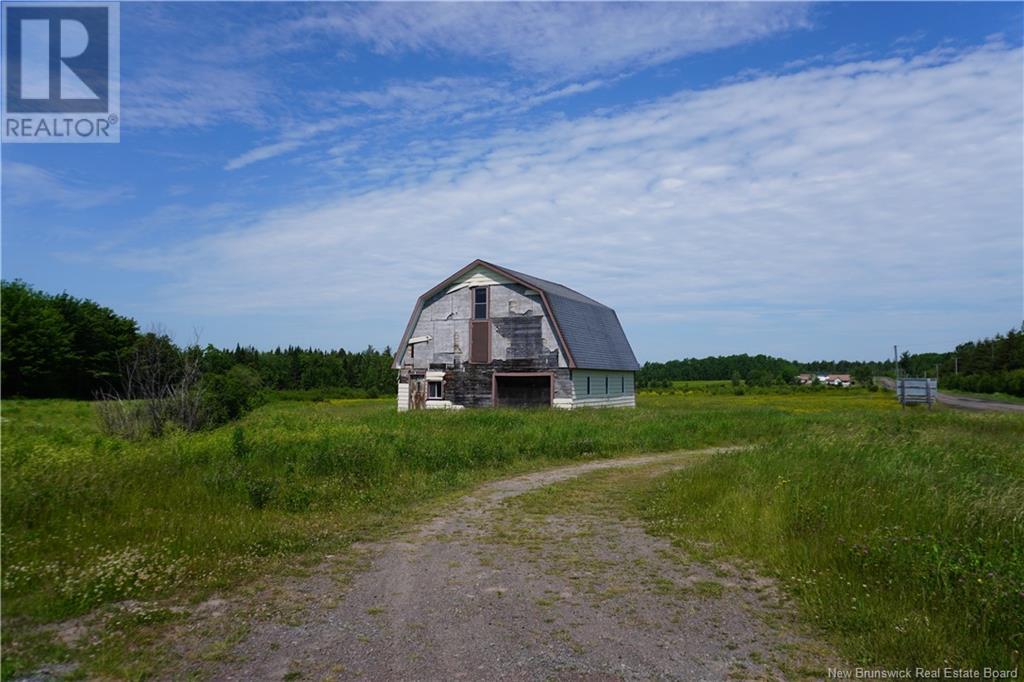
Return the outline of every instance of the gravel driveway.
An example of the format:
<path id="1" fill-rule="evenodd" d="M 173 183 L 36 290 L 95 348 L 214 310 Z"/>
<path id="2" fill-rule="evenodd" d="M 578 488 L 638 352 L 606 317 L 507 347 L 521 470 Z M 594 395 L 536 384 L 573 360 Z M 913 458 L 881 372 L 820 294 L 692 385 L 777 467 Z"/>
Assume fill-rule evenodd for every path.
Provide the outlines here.
<path id="1" fill-rule="evenodd" d="M 332 578 L 331 559 L 311 574 L 278 586 L 274 599 L 294 604 L 291 614 L 247 622 L 215 661 L 192 661 L 176 672 L 220 679 L 515 680 L 678 679 L 682 680 L 771 679 L 823 676 L 828 650 L 805 636 L 770 581 L 734 567 L 696 562 L 665 540 L 652 537 L 626 511 L 625 494 L 655 477 L 718 452 L 704 451 L 597 461 L 524 475 L 484 485 L 423 526 L 388 542 L 357 547 L 365 565 L 343 584 Z"/>

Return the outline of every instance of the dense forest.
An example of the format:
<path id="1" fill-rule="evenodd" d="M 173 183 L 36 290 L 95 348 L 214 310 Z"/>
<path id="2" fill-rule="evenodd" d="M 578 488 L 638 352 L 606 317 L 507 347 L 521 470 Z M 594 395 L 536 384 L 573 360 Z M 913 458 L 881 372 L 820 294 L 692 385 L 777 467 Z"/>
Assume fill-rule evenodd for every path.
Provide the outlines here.
<path id="1" fill-rule="evenodd" d="M 98 391 L 111 389 L 120 382 L 120 356 L 139 340 L 138 323 L 88 300 L 78 299 L 67 294 L 51 295 L 38 291 L 21 281 L 3 282 L 2 287 L 2 396 L 89 398 Z"/>
<path id="2" fill-rule="evenodd" d="M 942 363 L 940 383 L 941 387 L 984 393 L 994 393 L 998 392 L 1024 397 L 1024 323 L 1020 328 L 1003 334 L 998 334 L 992 338 L 960 344 Z"/>
<path id="3" fill-rule="evenodd" d="M 137 322 L 89 300 L 75 298 L 65 293 L 54 295 L 37 290 L 22 281 L 2 282 L 2 396 L 49 397 L 89 399 L 101 393 L 118 393 L 124 389 L 126 363 L 142 348 L 161 348 L 157 356 L 167 357 L 166 367 L 180 365 L 186 356 L 193 358 L 204 375 L 227 375 L 233 367 L 241 365 L 254 373 L 261 388 L 281 390 L 315 389 L 370 396 L 395 392 L 391 350 L 376 351 L 372 346 L 362 351 L 304 349 L 295 347 L 265 351 L 239 346 L 233 350 L 208 347 L 177 348 L 166 335 L 158 332 L 140 333 Z"/>

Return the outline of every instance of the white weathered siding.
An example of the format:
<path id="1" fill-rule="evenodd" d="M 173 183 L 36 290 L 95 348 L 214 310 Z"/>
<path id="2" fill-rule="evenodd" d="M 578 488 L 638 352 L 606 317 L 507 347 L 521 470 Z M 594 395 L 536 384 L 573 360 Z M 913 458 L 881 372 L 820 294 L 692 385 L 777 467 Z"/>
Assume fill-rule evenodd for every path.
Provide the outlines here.
<path id="1" fill-rule="evenodd" d="M 540 317 L 540 352 L 557 352 L 557 367 L 567 367 L 568 363 L 559 345 L 556 334 L 545 312 L 539 296 L 519 285 L 511 283 L 489 270 L 478 267 L 446 291 L 427 301 L 414 324 L 410 338 L 428 336 L 431 340 L 416 344 L 412 358 L 408 347 L 401 350 L 400 365 L 424 370 L 434 364 L 443 363 L 449 365 L 468 360 L 470 345 L 469 337 L 472 308 L 470 293 L 464 289 L 469 286 L 489 286 L 489 314 L 491 321 L 491 359 L 496 360 L 514 359 L 513 340 L 502 336 L 500 320 Z"/>
<path id="2" fill-rule="evenodd" d="M 458 405 L 446 400 L 428 400 L 425 403 L 424 407 L 429 410 L 432 409 L 450 409 L 459 410 L 464 409 L 464 405 Z"/>
<path id="3" fill-rule="evenodd" d="M 409 383 L 399 383 L 397 393 L 397 405 L 398 411 L 407 411 L 409 408 Z"/>
<path id="4" fill-rule="evenodd" d="M 573 370 L 573 394 L 572 407 L 635 407 L 635 393 L 634 376 L 632 372 L 597 370 Z M 586 391 L 588 377 L 590 381 L 590 392 Z"/>

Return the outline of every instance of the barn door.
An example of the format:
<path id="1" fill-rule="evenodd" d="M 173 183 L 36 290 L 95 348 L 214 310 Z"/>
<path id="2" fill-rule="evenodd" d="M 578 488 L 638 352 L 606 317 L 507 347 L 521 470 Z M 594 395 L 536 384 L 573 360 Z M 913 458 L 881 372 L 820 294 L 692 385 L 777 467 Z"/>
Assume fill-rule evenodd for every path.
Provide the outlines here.
<path id="1" fill-rule="evenodd" d="M 551 406 L 553 397 L 553 377 L 549 374 L 537 374 L 531 373 L 517 374 L 499 374 L 495 373 L 494 378 L 492 402 L 495 406 L 506 407 L 532 407 Z"/>
<path id="2" fill-rule="evenodd" d="M 480 321 L 475 320 L 471 322 L 470 347 L 470 362 L 475 363 L 488 363 L 490 360 L 490 330 L 489 321 L 486 320 Z"/>
<path id="3" fill-rule="evenodd" d="M 421 378 L 410 379 L 409 385 L 410 391 L 409 397 L 411 409 L 424 409 L 427 397 L 427 388 L 425 379 Z"/>

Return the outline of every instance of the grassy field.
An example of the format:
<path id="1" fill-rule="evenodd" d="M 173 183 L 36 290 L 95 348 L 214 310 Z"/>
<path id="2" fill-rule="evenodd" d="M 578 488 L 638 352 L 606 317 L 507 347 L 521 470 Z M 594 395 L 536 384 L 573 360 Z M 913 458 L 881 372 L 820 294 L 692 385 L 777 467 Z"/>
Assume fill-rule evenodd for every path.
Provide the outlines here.
<path id="1" fill-rule="evenodd" d="M 571 460 L 722 444 L 760 444 L 755 453 L 713 462 L 668 481 L 641 505 L 652 528 L 689 543 L 704 539 L 714 542 L 707 551 L 752 559 L 785 579 L 809 615 L 842 643 L 852 660 L 897 663 L 908 660 L 906 642 L 923 661 L 1007 661 L 1020 644 L 1024 606 L 1024 476 L 1019 449 L 1024 439 L 1024 420 L 1014 416 L 899 410 L 887 394 L 852 390 L 746 395 L 642 395 L 635 411 L 478 411 L 395 414 L 392 400 L 270 402 L 237 424 L 200 434 L 175 433 L 135 444 L 100 434 L 91 404 L 65 401 L 5 401 L 3 405 L 2 554 L 4 677 L 30 670 L 40 662 L 76 658 L 87 672 L 124 676 L 148 672 L 121 652 L 116 634 L 84 651 L 71 651 L 44 626 L 131 600 L 187 604 L 270 572 L 407 522 L 436 501 L 494 476 Z M 167 610 L 152 618 L 176 617 Z"/>
<path id="2" fill-rule="evenodd" d="M 915 414 L 905 417 L 861 411 L 832 414 L 748 451 L 673 474 L 635 500 L 637 509 L 654 533 L 670 536 L 697 556 L 747 559 L 782 582 L 806 616 L 839 645 L 843 655 L 858 665 L 886 667 L 1016 668 L 1024 640 L 1024 419 L 942 411 L 931 415 Z"/>

